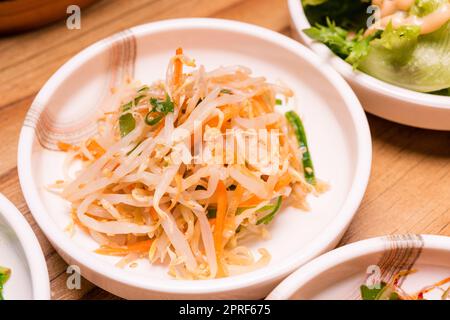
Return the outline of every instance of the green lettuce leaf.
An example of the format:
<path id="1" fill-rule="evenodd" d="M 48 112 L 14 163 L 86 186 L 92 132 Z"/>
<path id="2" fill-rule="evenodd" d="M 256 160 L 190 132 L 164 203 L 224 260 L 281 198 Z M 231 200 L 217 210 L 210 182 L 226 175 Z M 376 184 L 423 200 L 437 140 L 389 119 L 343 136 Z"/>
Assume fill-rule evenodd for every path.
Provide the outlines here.
<path id="1" fill-rule="evenodd" d="M 410 14 L 415 15 L 421 17 L 425 16 L 433 12 L 438 9 L 441 5 L 445 4 L 449 1 L 447 0 L 416 0 L 413 6 L 412 6 L 410 10 Z"/>
<path id="2" fill-rule="evenodd" d="M 421 92 L 432 92 L 450 88 L 450 23 L 448 23 L 437 31 L 426 35 L 419 35 L 420 31 L 420 27 L 406 26 L 396 29 L 388 26 L 379 39 L 372 40 L 370 44 L 369 52 L 359 65 L 360 70 L 381 80 L 409 89 Z"/>
<path id="3" fill-rule="evenodd" d="M 352 64 L 354 68 L 357 68 L 362 60 L 369 54 L 370 42 L 375 38 L 379 36 L 379 32 L 366 38 L 362 34 L 362 30 L 356 34 L 343 28 L 339 27 L 333 22 L 327 19 L 326 26 L 318 24 L 314 27 L 303 30 L 310 37 L 325 44 L 336 54 L 347 61 L 348 63 Z"/>

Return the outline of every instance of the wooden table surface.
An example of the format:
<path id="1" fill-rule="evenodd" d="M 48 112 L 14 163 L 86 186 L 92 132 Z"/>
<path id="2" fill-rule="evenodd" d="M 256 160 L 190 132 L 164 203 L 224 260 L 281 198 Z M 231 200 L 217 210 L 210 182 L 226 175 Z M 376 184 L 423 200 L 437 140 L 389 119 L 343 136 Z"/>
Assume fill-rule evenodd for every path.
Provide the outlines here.
<path id="1" fill-rule="evenodd" d="M 139 0 L 125 1 L 103 0 L 81 11 L 81 30 L 67 30 L 64 20 L 32 32 L 0 38 L 0 192 L 7 196 L 25 216 L 37 235 L 43 249 L 48 265 L 53 299 L 113 299 L 117 298 L 83 279 L 81 290 L 68 290 L 66 284 L 66 264 L 54 250 L 35 222 L 26 204 L 19 185 L 17 170 L 17 148 L 19 133 L 27 111 L 34 97 L 49 77 L 65 62 L 82 49 L 102 38 L 132 26 L 162 19 L 184 17 L 214 17 L 238 20 L 256 24 L 290 35 L 288 10 L 286 0 Z M 371 178 L 365 197 L 356 216 L 340 245 L 371 237 L 396 233 L 417 233 L 450 235 L 450 132 L 440 132 L 417 129 L 393 123 L 368 115 L 373 141 L 373 162 Z"/>

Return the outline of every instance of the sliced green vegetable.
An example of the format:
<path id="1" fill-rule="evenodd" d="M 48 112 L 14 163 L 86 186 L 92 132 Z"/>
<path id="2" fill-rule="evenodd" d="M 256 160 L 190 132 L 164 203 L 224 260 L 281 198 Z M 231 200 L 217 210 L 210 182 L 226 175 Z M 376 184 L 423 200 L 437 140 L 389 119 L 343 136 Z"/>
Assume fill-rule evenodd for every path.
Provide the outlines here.
<path id="1" fill-rule="evenodd" d="M 276 105 L 282 105 L 282 103 L 283 103 L 281 99 L 276 99 L 275 101 Z"/>
<path id="2" fill-rule="evenodd" d="M 8 280 L 9 280 L 11 273 L 11 269 L 0 266 L 0 300 L 4 300 L 3 293 L 3 287 Z"/>
<path id="3" fill-rule="evenodd" d="M 261 218 L 257 221 L 257 225 L 262 224 L 267 224 L 271 222 L 280 208 L 282 203 L 282 196 L 279 196 L 277 200 L 276 204 L 268 214 Z"/>
<path id="4" fill-rule="evenodd" d="M 369 288 L 369 287 L 365 285 L 361 285 L 360 289 L 361 295 L 362 300 L 376 300 L 376 298 L 379 293 L 386 285 L 384 282 L 380 284 L 378 288 L 374 287 L 375 288 Z"/>
<path id="5" fill-rule="evenodd" d="M 387 286 L 385 282 L 381 282 L 378 287 L 379 288 L 369 288 L 368 286 L 364 285 L 360 286 L 361 296 L 362 300 L 400 300 L 399 296 L 391 286 Z"/>
<path id="6" fill-rule="evenodd" d="M 297 138 L 298 143 L 302 151 L 302 162 L 306 181 L 311 184 L 315 184 L 316 182 L 313 164 L 312 161 L 308 146 L 306 134 L 303 124 L 299 116 L 293 111 L 288 111 L 285 115 L 295 134 Z"/>
<path id="7" fill-rule="evenodd" d="M 135 149 L 136 151 L 136 148 L 144 141 L 141 141 L 137 143 L 133 148 L 134 149 L 131 149 L 128 153 L 127 151 L 127 156 L 131 154 Z"/>
<path id="8" fill-rule="evenodd" d="M 132 101 L 131 101 L 127 103 L 122 105 L 121 108 L 122 112 L 125 112 L 129 110 L 133 107 L 133 105 Z"/>
<path id="9" fill-rule="evenodd" d="M 148 112 L 145 118 L 145 120 L 146 124 L 150 126 L 156 125 L 158 123 L 164 118 L 164 115 L 160 114 L 155 116 L 152 112 Z"/>
<path id="10" fill-rule="evenodd" d="M 149 90 L 149 87 L 145 85 L 141 87 L 138 91 L 138 93 L 141 93 L 146 91 Z"/>
<path id="11" fill-rule="evenodd" d="M 119 119 L 119 125 L 121 137 L 123 137 L 130 133 L 131 131 L 135 129 L 136 122 L 132 114 L 131 113 L 128 113 L 121 115 Z"/>
<path id="12" fill-rule="evenodd" d="M 141 94 L 143 95 L 138 95 L 134 100 L 134 104 L 135 106 L 139 104 L 140 101 L 144 98 L 145 98 L 145 95 Z"/>

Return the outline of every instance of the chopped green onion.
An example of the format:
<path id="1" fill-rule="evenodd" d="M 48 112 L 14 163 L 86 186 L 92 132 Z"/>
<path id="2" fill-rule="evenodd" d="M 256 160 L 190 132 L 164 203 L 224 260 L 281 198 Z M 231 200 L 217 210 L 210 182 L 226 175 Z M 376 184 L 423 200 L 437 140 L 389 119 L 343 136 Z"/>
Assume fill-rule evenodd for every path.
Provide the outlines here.
<path id="1" fill-rule="evenodd" d="M 119 125 L 121 137 L 123 137 L 125 136 L 135 129 L 136 122 L 132 114 L 131 113 L 127 113 L 122 115 L 121 115 L 119 119 Z"/>
<path id="2" fill-rule="evenodd" d="M 131 101 L 127 103 L 122 105 L 121 108 L 123 113 L 124 112 L 125 112 L 131 109 L 133 105 L 132 101 Z"/>
<path id="3" fill-rule="evenodd" d="M 220 93 L 225 94 L 232 94 L 232 91 L 228 89 L 222 89 L 220 92 Z"/>
<path id="4" fill-rule="evenodd" d="M 149 90 L 149 87 L 145 85 L 141 87 L 137 92 L 139 93 Z"/>
<path id="5" fill-rule="evenodd" d="M 141 141 L 137 143 L 133 148 L 133 150 L 132 148 L 129 152 L 128 151 L 126 155 L 128 156 L 129 155 L 144 141 Z"/>
<path id="6" fill-rule="evenodd" d="M 152 116 L 152 112 L 148 112 L 145 118 L 146 125 L 153 126 L 160 122 L 164 115 L 161 114 L 156 116 L 157 117 Z"/>
<path id="7" fill-rule="evenodd" d="M 282 105 L 283 103 L 281 99 L 277 99 L 275 100 L 276 104 L 277 105 Z"/>
<path id="8" fill-rule="evenodd" d="M 265 216 L 261 218 L 257 221 L 257 225 L 262 224 L 267 224 L 271 222 L 280 208 L 282 203 L 282 196 L 279 196 L 277 200 L 277 202 L 270 212 Z"/>
<path id="9" fill-rule="evenodd" d="M 173 112 L 174 110 L 174 104 L 171 100 L 168 94 L 166 94 L 166 100 L 164 101 L 160 101 L 155 98 L 151 98 L 150 101 L 150 103 L 153 107 L 152 111 L 155 112 L 160 112 L 165 114 L 163 115 L 167 115 L 169 112 Z"/>
<path id="10" fill-rule="evenodd" d="M 135 106 L 139 104 L 139 102 L 146 96 L 144 95 L 141 95 L 137 96 L 134 100 L 134 104 Z"/>
<path id="11" fill-rule="evenodd" d="M 314 185 L 316 182 L 313 164 L 312 161 L 308 146 L 306 134 L 303 124 L 299 116 L 293 111 L 288 111 L 285 115 L 289 123 L 293 129 L 297 138 L 299 145 L 303 152 L 302 157 L 302 163 L 303 165 L 305 178 L 307 182 Z"/>

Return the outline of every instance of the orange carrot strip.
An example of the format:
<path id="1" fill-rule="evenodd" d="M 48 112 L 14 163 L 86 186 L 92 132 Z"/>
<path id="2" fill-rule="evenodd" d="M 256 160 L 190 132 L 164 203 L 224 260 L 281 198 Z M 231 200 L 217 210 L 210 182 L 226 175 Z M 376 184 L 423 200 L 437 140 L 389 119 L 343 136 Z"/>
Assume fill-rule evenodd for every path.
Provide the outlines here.
<path id="1" fill-rule="evenodd" d="M 104 245 L 99 248 L 100 249 L 95 250 L 96 253 L 104 255 L 119 256 L 124 256 L 130 253 L 144 253 L 150 250 L 153 240 L 149 239 L 150 240 L 143 240 L 127 246 L 117 247 L 113 247 Z"/>
<path id="2" fill-rule="evenodd" d="M 95 158 L 99 158 L 106 152 L 98 143 L 95 139 L 91 139 L 93 140 L 90 140 L 87 146 L 87 148 Z"/>
<path id="3" fill-rule="evenodd" d="M 216 250 L 216 254 L 219 256 L 223 249 L 222 244 L 225 221 L 227 210 L 227 195 L 226 188 L 223 182 L 219 181 L 216 192 L 217 198 L 217 209 L 215 226 L 214 233 L 214 241 Z"/>
<path id="4" fill-rule="evenodd" d="M 288 173 L 284 173 L 279 179 L 275 186 L 275 190 L 278 191 L 282 188 L 289 185 L 291 181 L 291 177 Z"/>
<path id="5" fill-rule="evenodd" d="M 174 62 L 174 85 L 179 85 L 179 84 L 181 80 L 183 66 L 182 62 L 178 57 Z M 182 48 L 177 48 L 176 51 L 176 55 L 180 55 L 184 53 L 183 52 Z"/>
<path id="6" fill-rule="evenodd" d="M 155 222 L 158 221 L 159 217 L 156 211 L 152 206 L 150 209 L 150 215 Z"/>
<path id="7" fill-rule="evenodd" d="M 71 144 L 63 142 L 64 141 L 58 141 L 57 144 L 58 149 L 62 151 L 66 152 L 72 149 L 74 147 Z"/>
<path id="8" fill-rule="evenodd" d="M 239 204 L 239 207 L 250 207 L 255 206 L 262 202 L 263 200 L 258 197 L 256 196 L 257 195 L 253 196 L 247 200 Z"/>

